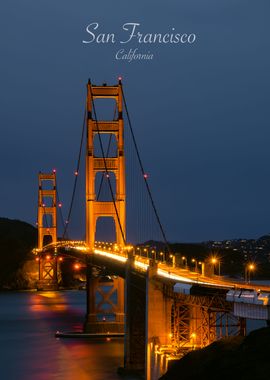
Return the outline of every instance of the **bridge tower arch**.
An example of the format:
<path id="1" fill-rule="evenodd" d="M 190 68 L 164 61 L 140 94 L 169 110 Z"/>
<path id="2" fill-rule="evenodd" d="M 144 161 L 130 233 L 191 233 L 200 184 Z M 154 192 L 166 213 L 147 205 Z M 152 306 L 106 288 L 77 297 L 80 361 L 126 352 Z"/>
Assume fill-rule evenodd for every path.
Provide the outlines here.
<path id="1" fill-rule="evenodd" d="M 56 202 L 57 204 L 56 181 L 56 172 L 54 171 L 51 173 L 38 173 L 38 220 L 37 224 L 38 228 L 38 249 L 41 250 L 47 242 L 53 243 L 57 243 L 57 209 Z M 53 250 L 52 252 L 42 253 L 39 257 L 39 279 L 36 287 L 40 290 L 54 290 L 58 288 L 58 277 L 57 258 Z"/>

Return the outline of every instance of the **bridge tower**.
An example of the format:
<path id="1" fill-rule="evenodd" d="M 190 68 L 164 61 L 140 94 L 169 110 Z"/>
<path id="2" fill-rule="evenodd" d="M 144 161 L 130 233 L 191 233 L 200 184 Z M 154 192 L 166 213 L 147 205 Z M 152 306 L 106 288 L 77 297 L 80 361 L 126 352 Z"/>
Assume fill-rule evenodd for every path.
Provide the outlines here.
<path id="1" fill-rule="evenodd" d="M 86 171 L 86 242 L 91 249 L 94 248 L 96 228 L 96 224 L 99 217 L 112 217 L 115 223 L 116 235 L 116 241 L 120 246 L 124 245 L 126 233 L 125 223 L 126 211 L 125 170 L 124 147 L 122 110 L 122 101 L 121 82 L 115 86 L 94 86 L 89 81 L 87 87 L 87 109 L 88 113 L 87 134 Z M 105 173 L 107 180 L 111 173 L 115 174 L 116 183 L 115 200 L 107 201 L 101 201 L 97 200 L 95 192 L 95 183 L 97 172 Z M 95 120 L 95 109 L 93 109 L 93 103 L 95 99 L 115 99 L 118 113 L 117 120 L 107 121 L 101 121 Z M 100 142 L 102 134 L 111 134 L 115 135 L 117 142 L 117 157 L 95 157 L 94 152 L 94 139 L 97 134 Z"/>
<path id="2" fill-rule="evenodd" d="M 39 187 L 38 188 L 38 249 L 42 249 L 47 244 L 57 242 L 57 211 L 56 204 L 57 200 L 56 193 L 56 174 L 54 170 L 53 173 L 39 173 L 38 178 Z M 58 281 L 57 258 L 53 249 L 53 252 L 42 253 L 39 257 L 39 280 L 37 286 L 39 290 L 54 290 L 58 288 Z"/>
<path id="3" fill-rule="evenodd" d="M 122 113 L 122 97 L 121 80 L 117 85 L 109 86 L 105 84 L 101 86 L 92 85 L 89 79 L 87 86 L 87 138 L 86 161 L 86 242 L 92 252 L 95 246 L 96 225 L 99 218 L 104 217 L 112 218 L 114 221 L 116 236 L 116 243 L 122 247 L 125 245 L 126 233 L 126 204 L 125 171 L 124 142 L 123 131 L 124 127 Z M 124 332 L 124 280 L 120 278 L 110 278 L 111 283 L 104 284 L 102 278 L 99 279 L 91 274 L 91 270 L 88 270 L 88 306 L 85 330 L 89 332 L 99 333 L 108 332 Z M 116 103 L 116 117 L 111 121 L 98 120 L 94 101 L 97 99 L 113 99 Z M 95 189 L 95 185 L 97 177 L 97 173 L 102 173 L 109 186 L 113 192 L 111 201 L 100 201 L 97 196 Z M 110 135 L 114 135 L 116 139 L 116 156 L 110 157 L 106 155 L 102 138 L 105 134 Z M 102 154 L 98 158 L 95 154 L 94 148 L 97 142 Z M 111 173 L 115 175 L 115 189 L 112 189 L 112 185 L 110 181 Z M 108 318 L 110 314 L 114 316 L 113 321 Z M 99 320 L 104 306 L 102 321 Z"/>

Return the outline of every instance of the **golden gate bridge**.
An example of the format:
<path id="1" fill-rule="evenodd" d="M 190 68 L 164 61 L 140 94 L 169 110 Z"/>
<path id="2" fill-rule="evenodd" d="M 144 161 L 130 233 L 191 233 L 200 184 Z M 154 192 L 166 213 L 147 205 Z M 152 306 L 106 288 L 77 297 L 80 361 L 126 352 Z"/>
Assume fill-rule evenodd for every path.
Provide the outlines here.
<path id="1" fill-rule="evenodd" d="M 189 350 L 201 348 L 222 337 L 234 334 L 245 334 L 247 317 L 269 321 L 270 287 L 239 282 L 205 273 L 203 263 L 201 271 L 193 271 L 177 262 L 175 254 L 171 252 L 153 197 L 135 138 L 121 78 L 119 78 L 118 84 L 97 86 L 88 81 L 86 103 L 80 147 L 68 216 L 65 223 L 62 213 L 62 204 L 59 197 L 55 170 L 51 173 L 38 173 L 38 247 L 33 250 L 39 261 L 39 274 L 38 289 L 47 290 L 58 290 L 60 275 L 60 259 L 65 255 L 83 262 L 87 269 L 87 313 L 84 326 L 84 332 L 97 336 L 124 335 L 125 348 L 124 371 L 135 371 L 144 372 L 146 380 L 155 380 L 166 371 L 170 361 L 180 357 Z M 126 168 L 124 142 L 124 110 L 127 120 L 140 175 L 143 182 L 148 204 L 163 243 L 150 249 L 141 242 L 136 245 L 127 243 L 126 224 Z M 86 238 L 83 242 L 67 239 L 77 186 L 85 133 L 86 137 L 85 172 Z M 114 222 L 115 242 L 96 242 L 97 221 L 101 218 L 111 218 Z M 100 98 L 106 101 L 112 99 L 115 103 L 113 120 L 98 119 L 96 103 Z M 63 225 L 63 236 L 58 240 L 57 225 L 57 205 L 60 212 L 60 219 Z M 150 218 L 141 216 L 140 227 L 146 233 Z M 105 185 L 107 190 L 106 200 L 100 196 Z M 110 154 L 113 140 L 114 138 L 114 153 Z M 101 181 L 97 187 L 97 178 Z M 138 190 L 133 182 L 133 189 Z"/>

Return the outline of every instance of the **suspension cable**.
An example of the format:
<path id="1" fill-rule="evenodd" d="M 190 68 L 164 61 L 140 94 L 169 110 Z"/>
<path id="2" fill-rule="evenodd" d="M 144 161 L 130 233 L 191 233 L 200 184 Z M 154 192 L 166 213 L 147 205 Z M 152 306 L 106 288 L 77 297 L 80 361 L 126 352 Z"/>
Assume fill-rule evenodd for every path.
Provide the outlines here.
<path id="1" fill-rule="evenodd" d="M 73 188 L 70 205 L 67 219 L 65 223 L 65 226 L 63 234 L 63 240 L 66 236 L 67 232 L 72 212 L 75 196 L 77 185 L 79 172 L 81 160 L 82 151 L 83 143 L 84 136 L 86 123 L 87 115 L 87 108 L 85 104 L 85 108 L 83 122 L 81 137 L 79 150 L 76 168 Z"/>
<path id="2" fill-rule="evenodd" d="M 130 117 L 123 88 L 122 82 L 120 82 L 120 85 L 122 93 L 125 109 L 128 121 L 129 127 L 134 145 L 139 164 L 144 180 L 146 187 L 151 203 L 152 207 L 158 223 L 161 233 L 165 243 L 168 250 L 169 253 L 170 251 L 170 247 L 168 241 L 166 237 L 165 232 L 160 219 L 152 194 L 149 184 L 147 179 L 148 177 L 144 170 L 137 143 L 135 137 Z"/>
<path id="3" fill-rule="evenodd" d="M 62 203 L 60 198 L 58 189 L 57 182 L 56 183 L 56 202 L 59 209 L 60 217 L 63 230 L 63 232 L 65 228 L 65 224 L 62 210 Z"/>
<path id="4" fill-rule="evenodd" d="M 91 85 L 90 86 L 90 92 L 91 100 L 93 108 L 95 120 L 96 127 L 98 132 L 98 136 L 103 160 L 106 177 L 108 180 L 109 187 L 115 211 L 116 217 L 117 215 L 117 220 L 120 230 L 124 245 L 126 245 L 126 240 L 121 223 L 114 196 L 112 186 L 108 169 L 105 154 L 100 132 L 96 109 L 93 97 Z"/>

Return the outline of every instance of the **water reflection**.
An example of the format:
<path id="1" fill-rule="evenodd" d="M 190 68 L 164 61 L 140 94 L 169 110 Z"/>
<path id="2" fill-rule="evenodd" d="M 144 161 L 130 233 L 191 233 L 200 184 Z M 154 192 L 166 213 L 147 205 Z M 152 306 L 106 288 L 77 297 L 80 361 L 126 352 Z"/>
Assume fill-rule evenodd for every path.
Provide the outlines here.
<path id="1" fill-rule="evenodd" d="M 11 293 L 0 294 L 0 335 L 1 339 L 0 350 L 0 357 L 1 379 L 6 380 L 52 380 L 56 379 L 71 380 L 115 380 L 120 379 L 116 372 L 117 368 L 123 365 L 123 340 L 112 340 L 66 339 L 56 339 L 54 335 L 55 331 L 80 331 L 83 325 L 85 313 L 85 292 L 69 292 L 61 292 Z"/>

